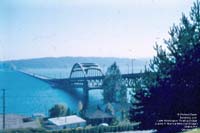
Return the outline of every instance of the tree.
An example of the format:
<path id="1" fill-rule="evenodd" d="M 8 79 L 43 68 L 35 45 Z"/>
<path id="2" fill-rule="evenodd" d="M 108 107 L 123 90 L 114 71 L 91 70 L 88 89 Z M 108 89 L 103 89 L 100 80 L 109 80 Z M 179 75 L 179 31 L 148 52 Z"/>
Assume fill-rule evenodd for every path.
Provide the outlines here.
<path id="1" fill-rule="evenodd" d="M 79 116 L 84 118 L 85 116 L 85 111 L 83 105 L 84 104 L 80 101 L 79 100 L 78 107 Z"/>
<path id="2" fill-rule="evenodd" d="M 67 107 L 65 105 L 61 104 L 57 104 L 53 106 L 49 111 L 50 117 L 58 117 L 63 116 L 70 115 L 70 112 L 68 108 L 67 110 Z"/>
<path id="3" fill-rule="evenodd" d="M 163 49 L 162 46 L 156 45 L 155 49 L 157 54 L 151 62 L 148 68 L 146 68 L 145 74 L 146 76 L 141 81 L 139 86 L 138 84 L 136 94 L 132 97 L 138 101 L 137 103 L 133 102 L 130 111 L 130 121 L 138 121 L 142 122 L 141 127 L 146 128 L 164 128 L 162 127 L 155 127 L 156 120 L 163 119 L 177 119 L 177 113 L 195 113 L 199 115 L 200 109 L 200 102 L 200 91 L 199 87 L 200 83 L 200 25 L 200 1 L 197 0 L 191 8 L 190 17 L 188 18 L 183 14 L 179 25 L 173 25 L 169 32 L 170 38 L 164 41 L 168 49 Z"/>
<path id="4" fill-rule="evenodd" d="M 104 103 L 106 103 L 110 102 L 110 103 L 114 102 L 118 102 L 120 101 L 125 102 L 126 100 L 126 89 L 123 85 L 122 83 L 122 79 L 121 74 L 119 68 L 115 62 L 108 68 L 108 69 L 106 73 L 105 78 L 103 82 L 102 89 L 103 87 L 103 91 Z"/>
<path id="5" fill-rule="evenodd" d="M 114 116 L 115 112 L 113 107 L 111 103 L 107 103 L 106 105 L 105 112 L 110 114 Z"/>

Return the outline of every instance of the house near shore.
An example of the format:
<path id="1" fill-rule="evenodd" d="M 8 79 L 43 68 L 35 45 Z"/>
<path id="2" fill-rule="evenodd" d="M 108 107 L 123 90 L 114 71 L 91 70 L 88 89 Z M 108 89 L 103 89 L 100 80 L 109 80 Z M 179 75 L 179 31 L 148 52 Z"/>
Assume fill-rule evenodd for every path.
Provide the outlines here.
<path id="1" fill-rule="evenodd" d="M 86 114 L 86 116 L 87 124 L 96 125 L 103 124 L 101 123 L 106 123 L 110 125 L 112 123 L 114 116 L 108 113 L 104 112 L 99 109 L 98 109 L 94 112 Z"/>
<path id="2" fill-rule="evenodd" d="M 48 120 L 49 124 L 49 128 L 55 130 L 63 129 L 67 128 L 71 128 L 84 127 L 86 126 L 86 120 L 82 119 L 83 118 L 76 116 L 78 115 L 73 115 L 69 116 L 65 116 L 61 117 L 49 118 Z"/>

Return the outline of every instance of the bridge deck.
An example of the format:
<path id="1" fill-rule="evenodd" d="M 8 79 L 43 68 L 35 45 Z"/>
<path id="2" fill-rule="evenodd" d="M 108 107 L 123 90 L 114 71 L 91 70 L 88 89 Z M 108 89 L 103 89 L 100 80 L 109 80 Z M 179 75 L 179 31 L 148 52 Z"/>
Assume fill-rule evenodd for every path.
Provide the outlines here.
<path id="1" fill-rule="evenodd" d="M 20 70 L 21 71 L 17 71 L 23 73 L 24 74 L 38 79 L 43 80 L 51 80 L 52 78 L 45 76 L 41 75 L 28 72 Z"/>
<path id="2" fill-rule="evenodd" d="M 85 83 L 85 81 L 88 81 L 88 88 L 89 90 L 93 89 L 97 89 L 101 88 L 102 83 L 105 76 L 95 76 L 87 77 L 87 79 L 84 78 L 86 77 L 81 77 L 65 78 L 59 78 L 61 79 L 46 77 L 48 76 L 39 75 L 23 71 L 18 71 L 20 72 L 30 76 L 46 82 L 50 84 L 51 86 L 61 88 L 65 88 L 69 87 L 69 83 L 73 84 L 73 87 L 78 88 L 83 87 Z M 132 80 L 130 84 L 130 80 L 133 79 L 141 77 L 145 74 L 142 73 L 135 73 L 131 74 L 122 74 L 122 78 L 127 87 L 129 86 L 130 87 L 132 83 Z"/>
<path id="3" fill-rule="evenodd" d="M 41 80 L 51 81 L 60 82 L 58 81 L 69 80 L 82 80 L 86 79 L 84 77 L 80 77 L 66 78 L 53 78 L 46 76 L 32 73 L 23 71 L 18 71 L 20 72 L 27 75 Z M 141 73 L 134 73 L 132 74 L 123 74 L 121 75 L 123 79 L 124 78 L 134 78 L 141 77 L 145 74 Z M 92 77 L 87 77 L 87 80 L 96 80 L 103 79 L 106 77 L 104 76 L 90 76 Z"/>

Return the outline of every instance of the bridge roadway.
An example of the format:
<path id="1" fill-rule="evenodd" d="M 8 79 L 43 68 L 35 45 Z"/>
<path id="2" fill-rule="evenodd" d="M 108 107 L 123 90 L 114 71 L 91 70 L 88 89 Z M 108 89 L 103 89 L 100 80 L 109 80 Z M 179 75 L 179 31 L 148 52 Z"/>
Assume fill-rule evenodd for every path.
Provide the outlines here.
<path id="1" fill-rule="evenodd" d="M 91 76 L 87 77 L 87 80 L 85 77 L 81 77 L 65 78 L 53 78 L 37 74 L 35 74 L 23 71 L 18 71 L 24 74 L 32 77 L 43 81 L 49 83 L 52 87 L 56 87 L 64 89 L 69 89 L 66 87 L 70 87 L 69 85 L 71 81 L 71 85 L 74 84 L 73 87 L 74 88 L 80 88 L 84 86 L 85 85 L 83 85 L 86 79 L 88 87 L 89 90 L 94 89 L 102 89 L 101 86 L 103 81 L 105 77 L 104 75 L 102 76 Z M 134 73 L 132 74 L 122 74 L 122 80 L 123 84 L 127 87 L 132 87 L 135 79 L 138 78 L 142 77 L 145 74 L 141 73 Z"/>
<path id="2" fill-rule="evenodd" d="M 42 79 L 37 77 L 37 78 L 47 82 L 51 84 L 53 86 L 61 87 L 63 88 L 64 86 L 67 87 L 73 86 L 73 88 L 80 88 L 84 86 L 84 84 L 87 84 L 88 88 L 86 88 L 90 90 L 95 89 L 102 89 L 102 84 L 105 77 L 106 76 L 90 76 L 92 77 L 87 77 L 87 79 L 84 77 L 65 78 L 61 79 L 53 78 L 55 79 Z M 137 78 L 139 78 L 143 76 L 143 73 L 135 73 L 131 74 L 122 74 L 121 77 L 122 75 L 122 80 L 123 84 L 127 87 L 132 87 L 134 83 L 134 80 Z"/>

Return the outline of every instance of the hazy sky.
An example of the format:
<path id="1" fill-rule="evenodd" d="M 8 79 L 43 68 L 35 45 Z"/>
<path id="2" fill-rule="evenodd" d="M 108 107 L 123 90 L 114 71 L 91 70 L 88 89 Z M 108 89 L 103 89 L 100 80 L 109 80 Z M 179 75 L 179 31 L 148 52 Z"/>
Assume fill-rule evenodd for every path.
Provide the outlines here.
<path id="1" fill-rule="evenodd" d="M 168 38 L 169 27 L 174 23 L 178 23 L 180 19 L 182 12 L 188 13 L 193 2 L 192 0 L 0 0 L 0 60 L 31 58 L 53 56 L 53 57 L 66 56 L 97 56 L 104 57 L 108 56 L 115 57 L 126 57 L 133 58 L 144 57 L 150 57 L 154 55 L 153 45 L 157 42 L 161 44 L 163 38 Z"/>

